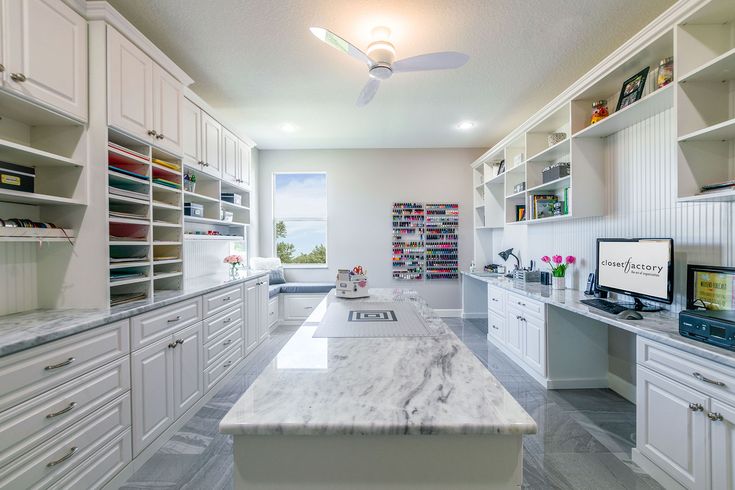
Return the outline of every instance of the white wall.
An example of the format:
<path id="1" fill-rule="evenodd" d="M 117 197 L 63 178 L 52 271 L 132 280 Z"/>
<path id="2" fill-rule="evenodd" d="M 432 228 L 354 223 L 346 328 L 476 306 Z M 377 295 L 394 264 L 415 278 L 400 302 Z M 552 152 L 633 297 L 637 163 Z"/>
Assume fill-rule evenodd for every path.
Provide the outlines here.
<path id="1" fill-rule="evenodd" d="M 391 264 L 391 219 L 392 203 L 396 201 L 441 202 L 457 202 L 460 206 L 459 253 L 461 269 L 467 269 L 472 259 L 472 217 L 471 170 L 468 164 L 482 153 L 481 149 L 372 149 L 368 150 L 318 150 L 260 151 L 260 249 L 262 255 L 273 255 L 272 176 L 274 172 L 323 171 L 327 172 L 328 214 L 328 268 L 314 269 L 287 269 L 286 274 L 288 280 L 334 282 L 337 269 L 352 267 L 359 264 L 367 269 L 370 287 L 403 287 L 417 290 L 436 309 L 457 309 L 461 307 L 459 281 L 396 281 L 392 279 Z"/>

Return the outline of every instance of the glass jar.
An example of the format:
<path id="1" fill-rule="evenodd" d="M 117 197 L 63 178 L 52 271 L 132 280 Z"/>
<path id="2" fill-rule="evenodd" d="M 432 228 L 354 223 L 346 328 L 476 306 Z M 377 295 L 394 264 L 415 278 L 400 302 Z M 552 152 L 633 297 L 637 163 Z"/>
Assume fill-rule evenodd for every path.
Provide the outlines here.
<path id="1" fill-rule="evenodd" d="M 592 115 L 590 120 L 590 124 L 593 124 L 607 117 L 609 113 L 607 106 L 607 101 L 603 99 L 596 101 L 592 104 L 593 110 Z"/>
<path id="2" fill-rule="evenodd" d="M 657 88 L 661 88 L 667 85 L 673 81 L 673 57 L 668 57 L 661 60 L 659 64 L 657 79 Z"/>

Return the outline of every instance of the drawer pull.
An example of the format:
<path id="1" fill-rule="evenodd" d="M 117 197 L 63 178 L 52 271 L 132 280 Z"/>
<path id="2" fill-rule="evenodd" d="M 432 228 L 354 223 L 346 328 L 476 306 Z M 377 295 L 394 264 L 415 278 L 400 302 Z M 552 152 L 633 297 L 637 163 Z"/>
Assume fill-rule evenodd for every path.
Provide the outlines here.
<path id="1" fill-rule="evenodd" d="M 49 462 L 46 466 L 50 468 L 58 465 L 64 462 L 70 458 L 78 451 L 78 446 L 73 446 L 75 447 L 71 447 L 69 451 L 63 456 L 57 460 Z"/>
<path id="2" fill-rule="evenodd" d="M 27 79 L 25 75 L 21 73 L 12 73 L 10 76 L 11 80 L 15 82 L 25 82 Z"/>
<path id="3" fill-rule="evenodd" d="M 689 403 L 689 409 L 694 412 L 701 411 L 705 410 L 704 409 L 704 408 L 701 404 L 697 403 Z"/>
<path id="4" fill-rule="evenodd" d="M 224 301 L 230 301 L 231 299 L 231 297 L 229 296 L 226 297 L 221 300 Z"/>
<path id="5" fill-rule="evenodd" d="M 305 307 L 304 308 L 304 309 L 309 310 L 309 309 L 313 309 L 313 306 L 307 306 Z"/>
<path id="6" fill-rule="evenodd" d="M 222 343 L 223 346 L 227 346 L 231 344 L 232 343 L 232 339 L 229 339 Z"/>
<path id="7" fill-rule="evenodd" d="M 721 421 L 723 420 L 723 416 L 719 413 L 713 412 L 709 412 L 708 411 L 707 416 L 711 421 Z"/>
<path id="8" fill-rule="evenodd" d="M 47 371 L 56 369 L 67 366 L 74 362 L 75 358 L 74 357 L 70 357 L 65 361 L 53 365 L 49 365 L 44 368 Z"/>
<path id="9" fill-rule="evenodd" d="M 227 324 L 231 322 L 233 320 L 229 317 L 223 320 L 224 325 L 225 324 Z"/>
<path id="10" fill-rule="evenodd" d="M 698 372 L 694 372 L 693 371 L 692 376 L 701 381 L 704 382 L 718 386 L 723 387 L 725 386 L 725 383 L 720 381 L 710 379 L 704 376 Z"/>
<path id="11" fill-rule="evenodd" d="M 181 320 L 181 316 L 177 316 L 174 318 L 166 320 L 168 321 L 166 322 L 171 323 L 176 322 Z"/>
<path id="12" fill-rule="evenodd" d="M 498 299 L 494 298 L 492 298 L 492 301 L 496 302 L 500 301 Z"/>
<path id="13" fill-rule="evenodd" d="M 181 345 L 185 342 L 184 341 L 183 339 L 177 339 L 176 341 L 175 339 L 175 344 L 180 345 Z"/>
<path id="14" fill-rule="evenodd" d="M 176 348 L 177 344 L 176 342 L 173 342 L 168 344 L 168 348 Z"/>
<path id="15" fill-rule="evenodd" d="M 526 307 L 526 304 L 519 301 L 517 301 L 517 304 L 521 306 Z"/>
<path id="16" fill-rule="evenodd" d="M 77 405 L 77 403 L 75 402 L 71 402 L 67 407 L 63 409 L 56 412 L 50 413 L 46 415 L 46 419 L 51 419 L 69 412 L 74 409 Z"/>
<path id="17" fill-rule="evenodd" d="M 230 367 L 232 365 L 233 361 L 231 360 L 223 364 L 223 368 L 225 369 Z"/>

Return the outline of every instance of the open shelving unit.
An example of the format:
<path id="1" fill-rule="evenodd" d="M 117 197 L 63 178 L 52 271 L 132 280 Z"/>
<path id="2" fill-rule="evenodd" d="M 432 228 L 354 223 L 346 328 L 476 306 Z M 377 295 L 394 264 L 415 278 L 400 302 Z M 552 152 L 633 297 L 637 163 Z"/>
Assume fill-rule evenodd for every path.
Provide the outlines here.
<path id="1" fill-rule="evenodd" d="M 156 291 L 181 289 L 183 272 L 183 214 L 182 167 L 179 159 L 151 146 L 134 141 L 110 129 L 108 135 L 108 216 L 109 238 L 109 284 L 111 305 L 132 298 L 146 299 L 152 296 Z"/>
<path id="2" fill-rule="evenodd" d="M 398 280 L 423 280 L 425 263 L 425 245 L 424 241 L 425 227 L 425 212 L 423 204 L 419 203 L 405 202 L 403 203 L 394 203 L 392 211 L 392 278 Z"/>

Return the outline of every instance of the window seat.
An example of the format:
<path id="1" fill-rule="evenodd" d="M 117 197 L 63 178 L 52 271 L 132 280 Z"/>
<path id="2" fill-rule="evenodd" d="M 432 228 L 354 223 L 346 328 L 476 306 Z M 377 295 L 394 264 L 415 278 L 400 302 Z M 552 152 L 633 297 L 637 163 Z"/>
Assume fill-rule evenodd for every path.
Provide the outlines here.
<path id="1" fill-rule="evenodd" d="M 316 294 L 323 293 L 325 294 L 334 289 L 335 285 L 334 283 L 325 283 L 295 282 L 287 282 L 283 284 L 269 285 L 269 298 L 273 298 L 279 294 Z"/>

